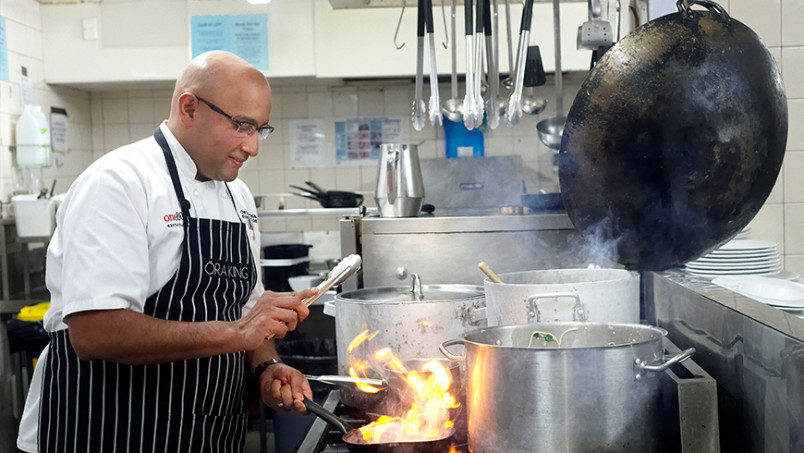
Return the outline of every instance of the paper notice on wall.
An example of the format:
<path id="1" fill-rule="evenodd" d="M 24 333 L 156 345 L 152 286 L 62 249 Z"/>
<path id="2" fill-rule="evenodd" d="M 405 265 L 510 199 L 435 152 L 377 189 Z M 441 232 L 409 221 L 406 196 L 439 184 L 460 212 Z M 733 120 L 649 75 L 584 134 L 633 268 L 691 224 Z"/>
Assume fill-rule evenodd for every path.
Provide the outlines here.
<path id="1" fill-rule="evenodd" d="M 9 80 L 8 55 L 7 43 L 6 36 L 6 19 L 1 17 L 0 18 L 0 80 L 7 81 Z"/>
<path id="2" fill-rule="evenodd" d="M 191 54 L 193 58 L 207 51 L 216 50 L 223 50 L 231 52 L 246 60 L 258 69 L 265 71 L 269 70 L 268 53 L 268 21 L 267 14 L 250 14 L 246 15 L 225 15 L 191 16 Z"/>
<path id="3" fill-rule="evenodd" d="M 325 164 L 324 145 L 323 122 L 320 120 L 294 120 L 289 122 L 290 130 L 290 167 L 323 167 Z"/>
<path id="4" fill-rule="evenodd" d="M 27 72 L 27 68 L 22 65 L 19 86 L 20 84 L 20 106 L 22 110 L 26 105 L 33 105 L 33 88 L 32 83 L 28 77 Z"/>
<path id="5" fill-rule="evenodd" d="M 362 118 L 353 118 L 335 122 L 336 164 L 341 165 L 375 165 L 380 156 L 380 146 L 385 143 L 401 143 L 401 131 L 402 117 L 364 117 Z"/>
<path id="6" fill-rule="evenodd" d="M 62 108 L 51 107 L 50 122 L 51 150 L 55 152 L 65 153 L 69 151 L 68 132 L 68 119 L 66 110 Z"/>

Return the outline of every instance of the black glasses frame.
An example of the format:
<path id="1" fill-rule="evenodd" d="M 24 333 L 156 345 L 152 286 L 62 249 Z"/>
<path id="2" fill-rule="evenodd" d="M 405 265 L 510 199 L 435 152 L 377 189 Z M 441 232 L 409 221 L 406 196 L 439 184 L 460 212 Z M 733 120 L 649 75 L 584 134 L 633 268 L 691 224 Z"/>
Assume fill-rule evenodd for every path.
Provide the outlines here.
<path id="1" fill-rule="evenodd" d="M 256 124 L 246 121 L 237 120 L 214 104 L 196 95 L 195 97 L 200 101 L 206 104 L 213 111 L 224 116 L 232 122 L 235 128 L 236 132 L 247 135 L 253 135 L 255 132 L 260 134 L 261 139 L 266 139 L 274 131 L 274 127 L 269 124 L 266 124 L 262 126 L 257 126 Z"/>

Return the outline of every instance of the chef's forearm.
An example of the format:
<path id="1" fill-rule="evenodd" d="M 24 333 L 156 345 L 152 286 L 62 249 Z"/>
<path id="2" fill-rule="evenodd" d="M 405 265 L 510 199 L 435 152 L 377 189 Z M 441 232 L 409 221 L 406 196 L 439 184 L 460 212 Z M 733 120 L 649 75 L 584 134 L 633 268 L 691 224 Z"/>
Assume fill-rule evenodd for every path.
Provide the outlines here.
<path id="1" fill-rule="evenodd" d="M 261 346 L 255 350 L 246 352 L 246 366 L 249 371 L 253 370 L 260 364 L 264 362 L 279 358 L 278 354 L 276 350 L 274 341 L 272 340 L 267 341 Z"/>
<path id="2" fill-rule="evenodd" d="M 126 309 L 88 311 L 70 315 L 65 320 L 69 328 L 68 332 L 70 340 L 79 358 L 86 360 L 98 359 L 134 365 L 139 364 L 149 364 L 213 356 L 242 350 L 242 339 L 234 323 L 220 321 L 198 322 L 182 322 L 160 319 Z"/>

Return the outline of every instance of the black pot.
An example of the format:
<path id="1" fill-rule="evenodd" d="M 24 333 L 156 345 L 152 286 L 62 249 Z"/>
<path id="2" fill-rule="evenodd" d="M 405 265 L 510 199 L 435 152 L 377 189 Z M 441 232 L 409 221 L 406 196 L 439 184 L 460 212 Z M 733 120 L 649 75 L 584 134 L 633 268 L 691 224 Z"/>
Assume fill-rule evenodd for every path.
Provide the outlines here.
<path id="1" fill-rule="evenodd" d="M 304 275 L 308 273 L 309 265 L 309 261 L 304 261 L 299 263 L 280 266 L 263 266 L 263 282 L 265 289 L 273 291 L 279 291 L 283 292 L 292 290 L 288 281 L 289 277 Z M 280 244 L 264 247 L 263 250 L 263 258 L 269 260 L 280 260 L 285 259 L 290 260 L 300 258 L 307 257 L 312 246 L 307 244 Z"/>

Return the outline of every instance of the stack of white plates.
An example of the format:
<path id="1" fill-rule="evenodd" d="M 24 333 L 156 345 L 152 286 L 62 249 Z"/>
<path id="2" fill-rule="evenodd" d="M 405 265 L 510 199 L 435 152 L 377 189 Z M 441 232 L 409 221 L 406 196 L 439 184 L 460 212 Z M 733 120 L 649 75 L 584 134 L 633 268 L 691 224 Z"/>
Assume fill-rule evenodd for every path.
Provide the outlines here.
<path id="1" fill-rule="evenodd" d="M 744 239 L 734 239 L 708 254 L 685 265 L 685 270 L 691 274 L 704 277 L 713 277 L 735 275 L 770 275 L 782 273 L 782 262 L 779 250 L 778 243 L 772 241 Z"/>
<path id="2" fill-rule="evenodd" d="M 722 287 L 785 311 L 790 312 L 802 317 L 804 308 L 804 284 L 780 279 L 756 276 L 728 276 L 714 278 L 712 282 Z"/>

